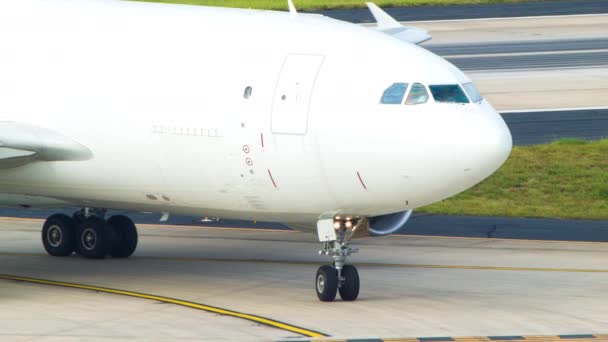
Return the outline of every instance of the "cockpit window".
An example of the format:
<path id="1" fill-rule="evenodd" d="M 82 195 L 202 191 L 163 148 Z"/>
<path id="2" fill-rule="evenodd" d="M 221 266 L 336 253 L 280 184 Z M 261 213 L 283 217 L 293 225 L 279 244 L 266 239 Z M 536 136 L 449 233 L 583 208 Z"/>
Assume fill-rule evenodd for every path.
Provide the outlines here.
<path id="1" fill-rule="evenodd" d="M 430 85 L 429 87 L 432 94 L 436 102 L 451 103 L 469 103 L 469 101 L 462 89 L 459 85 Z"/>
<path id="2" fill-rule="evenodd" d="M 403 100 L 404 95 L 408 85 L 407 83 L 395 83 L 385 90 L 383 94 L 380 102 L 383 104 L 401 104 Z"/>
<path id="3" fill-rule="evenodd" d="M 475 86 L 472 82 L 471 82 L 463 84 L 464 91 L 465 90 L 472 102 L 481 102 L 483 98 Z"/>
<path id="4" fill-rule="evenodd" d="M 425 86 L 419 83 L 414 83 L 411 88 L 408 96 L 406 102 L 407 105 L 413 105 L 426 103 L 428 100 L 429 96 Z"/>

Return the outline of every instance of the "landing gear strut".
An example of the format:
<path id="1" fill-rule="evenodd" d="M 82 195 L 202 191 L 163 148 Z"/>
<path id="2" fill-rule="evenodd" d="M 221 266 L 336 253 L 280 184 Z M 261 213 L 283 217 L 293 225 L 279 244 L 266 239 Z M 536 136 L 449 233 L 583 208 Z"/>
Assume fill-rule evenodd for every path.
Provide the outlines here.
<path id="1" fill-rule="evenodd" d="M 109 255 L 115 258 L 126 258 L 132 255 L 137 246 L 138 239 L 137 230 L 132 220 L 125 216 L 120 215 L 112 216 L 106 221 L 105 217 L 106 211 L 102 209 L 95 209 L 85 208 L 75 213 L 72 217 L 62 214 L 56 214 L 49 217 L 44 223 L 42 233 L 43 244 L 48 254 L 52 256 L 68 256 L 75 252 L 86 258 L 101 259 Z"/>
<path id="2" fill-rule="evenodd" d="M 318 253 L 332 257 L 333 261 L 331 265 L 325 265 L 320 267 L 317 272 L 315 282 L 315 288 L 319 300 L 326 302 L 330 302 L 335 300 L 337 292 L 344 301 L 353 301 L 357 299 L 359 293 L 360 285 L 358 272 L 355 266 L 345 264 L 347 257 L 359 250 L 350 247 L 350 240 L 358 226 L 353 227 L 347 236 L 347 227 L 337 222 L 325 222 L 326 226 L 330 224 L 332 229 L 335 229 L 334 234 L 322 234 L 321 222 L 319 226 L 319 237 L 324 240 L 324 248 Z M 330 229 L 325 229 L 325 233 L 327 233 Z"/>

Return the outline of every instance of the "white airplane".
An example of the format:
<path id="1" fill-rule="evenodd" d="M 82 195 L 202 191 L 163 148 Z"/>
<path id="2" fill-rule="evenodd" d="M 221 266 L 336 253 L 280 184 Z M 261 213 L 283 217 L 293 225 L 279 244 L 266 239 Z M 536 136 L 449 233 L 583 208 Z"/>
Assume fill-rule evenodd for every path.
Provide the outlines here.
<path id="1" fill-rule="evenodd" d="M 75 252 L 87 258 L 128 257 L 136 250 L 137 232 L 134 223 L 125 216 L 106 217 L 106 209 L 190 215 L 281 222 L 299 230 L 316 232 L 324 246 L 321 253 L 332 257 L 333 263 L 319 268 L 315 280 L 316 293 L 321 301 L 333 301 L 338 292 L 344 301 L 356 300 L 360 282 L 355 266 L 345 264 L 353 237 L 390 235 L 403 227 L 415 208 L 448 198 L 482 181 L 503 164 L 513 147 L 510 132 L 498 112 L 478 93 L 468 77 L 450 63 L 415 44 L 431 38 L 424 30 L 404 27 L 373 4 L 368 4 L 379 24 L 372 29 L 313 14 L 297 14 L 290 1 L 290 13 L 104 0 L 1 0 L 0 9 L 0 205 L 7 207 L 40 208 L 76 206 L 83 209 L 71 216 L 57 214 L 47 218 L 42 230 L 43 245 L 51 256 L 68 256 Z"/>

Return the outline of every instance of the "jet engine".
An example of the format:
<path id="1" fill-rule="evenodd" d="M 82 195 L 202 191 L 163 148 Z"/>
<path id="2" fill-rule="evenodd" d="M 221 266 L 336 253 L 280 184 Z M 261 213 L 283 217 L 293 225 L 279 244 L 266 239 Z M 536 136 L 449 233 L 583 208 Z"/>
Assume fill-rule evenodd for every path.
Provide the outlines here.
<path id="1" fill-rule="evenodd" d="M 371 236 L 383 236 L 390 235 L 396 232 L 403 227 L 410 218 L 413 212 L 412 210 L 395 213 L 378 216 L 370 217 L 368 218 L 367 233 Z"/>

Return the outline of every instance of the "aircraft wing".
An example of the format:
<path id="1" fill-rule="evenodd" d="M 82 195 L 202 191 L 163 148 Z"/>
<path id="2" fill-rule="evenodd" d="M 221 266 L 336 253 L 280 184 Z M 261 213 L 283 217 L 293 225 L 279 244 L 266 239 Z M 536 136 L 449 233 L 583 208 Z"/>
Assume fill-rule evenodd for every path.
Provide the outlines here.
<path id="1" fill-rule="evenodd" d="M 368 1 L 367 6 L 377 22 L 377 30 L 403 41 L 415 44 L 420 44 L 433 38 L 426 30 L 413 27 L 407 27 L 402 25 L 396 20 L 376 5 Z"/>
<path id="2" fill-rule="evenodd" d="M 92 157 L 92 152 L 86 147 L 56 132 L 43 128 L 37 127 L 23 123 L 5 121 L 0 123 L 0 169 L 12 168 L 36 161 L 78 161 L 87 160 Z"/>

